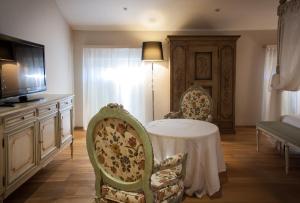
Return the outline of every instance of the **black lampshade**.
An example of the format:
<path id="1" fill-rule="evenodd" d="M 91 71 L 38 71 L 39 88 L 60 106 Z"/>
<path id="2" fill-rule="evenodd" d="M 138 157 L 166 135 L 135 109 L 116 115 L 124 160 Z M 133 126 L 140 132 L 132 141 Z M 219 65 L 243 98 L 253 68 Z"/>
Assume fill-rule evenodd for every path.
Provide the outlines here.
<path id="1" fill-rule="evenodd" d="M 142 60 L 147 61 L 162 61 L 163 59 L 163 54 L 162 43 L 157 41 L 150 41 L 146 42 L 143 42 L 142 53 Z"/>

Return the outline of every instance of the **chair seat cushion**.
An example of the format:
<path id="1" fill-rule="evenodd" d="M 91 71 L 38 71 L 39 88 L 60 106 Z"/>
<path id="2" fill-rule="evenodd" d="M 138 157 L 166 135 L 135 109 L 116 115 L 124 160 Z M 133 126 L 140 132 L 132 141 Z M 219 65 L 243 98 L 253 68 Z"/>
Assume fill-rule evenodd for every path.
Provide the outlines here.
<path id="1" fill-rule="evenodd" d="M 102 195 L 103 197 L 100 202 L 103 203 L 117 202 L 122 203 L 145 203 L 145 197 L 143 193 L 133 192 L 129 192 L 115 189 L 107 185 L 103 185 L 102 188 Z M 182 179 L 176 183 L 163 188 L 154 192 L 155 203 L 167 203 L 172 200 L 178 198 L 179 195 L 183 194 L 184 187 Z"/>
<path id="2" fill-rule="evenodd" d="M 169 202 L 168 200 L 170 200 L 178 198 L 179 195 L 183 194 L 184 187 L 182 179 L 176 183 L 172 185 L 170 185 L 161 189 L 156 191 L 154 194 L 155 194 L 155 198 L 156 202 Z M 169 201 L 171 202 L 173 201 Z"/>
<path id="3" fill-rule="evenodd" d="M 153 174 L 151 178 L 151 186 L 154 192 L 155 202 L 168 202 L 168 198 L 172 198 L 172 196 L 176 196 L 182 193 L 184 188 L 183 181 L 179 179 L 178 172 L 182 168 L 174 167 L 173 168 L 161 170 Z M 145 197 L 143 193 L 135 192 L 129 192 L 116 189 L 107 185 L 102 185 L 102 197 L 107 200 L 115 201 L 116 202 L 145 203 Z"/>
<path id="4" fill-rule="evenodd" d="M 181 171 L 181 167 L 180 166 L 178 167 L 173 167 L 171 168 L 158 171 L 151 176 L 151 186 L 153 190 L 158 190 L 162 188 L 173 184 L 177 182 L 178 182 L 179 178 L 180 178 L 179 173 Z"/>
<path id="5" fill-rule="evenodd" d="M 129 192 L 121 190 L 116 189 L 107 185 L 103 185 L 101 195 L 102 193 L 103 198 L 117 202 L 124 203 L 124 202 L 133 203 L 145 203 L 145 197 L 143 193 L 133 192 Z"/>

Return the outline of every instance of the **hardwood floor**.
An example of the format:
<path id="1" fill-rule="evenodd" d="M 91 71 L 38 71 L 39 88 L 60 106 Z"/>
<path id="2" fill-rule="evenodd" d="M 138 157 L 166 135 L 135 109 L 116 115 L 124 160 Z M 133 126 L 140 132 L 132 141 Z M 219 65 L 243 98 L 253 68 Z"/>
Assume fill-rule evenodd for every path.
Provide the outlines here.
<path id="1" fill-rule="evenodd" d="M 184 203 L 194 203 L 199 202 L 204 203 L 208 202 L 225 203 L 295 203 L 300 202 L 300 156 L 291 156 L 291 168 L 290 173 L 287 177 L 284 172 L 284 163 L 283 156 L 279 155 L 267 141 L 265 136 L 262 136 L 261 152 L 256 153 L 255 134 L 255 128 L 238 128 L 236 135 L 222 135 L 222 142 L 227 169 L 227 173 L 221 175 L 222 191 L 211 198 L 207 197 L 200 199 L 185 197 Z M 60 155 L 47 166 L 7 198 L 3 203 L 45 203 L 49 202 L 64 203 L 70 202 L 75 203 L 81 203 L 90 202 L 94 194 L 94 174 L 88 158 L 85 146 L 85 132 L 81 131 L 76 131 L 75 135 L 74 154 L 74 160 L 70 160 L 70 153 L 69 149 L 64 150 Z"/>

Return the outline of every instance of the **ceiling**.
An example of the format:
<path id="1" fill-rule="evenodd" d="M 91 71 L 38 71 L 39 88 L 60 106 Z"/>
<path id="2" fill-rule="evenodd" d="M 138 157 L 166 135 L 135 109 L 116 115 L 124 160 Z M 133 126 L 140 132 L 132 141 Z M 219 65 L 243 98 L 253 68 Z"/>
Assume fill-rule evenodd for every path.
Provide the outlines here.
<path id="1" fill-rule="evenodd" d="M 62 14 L 74 30 L 108 30 L 112 31 L 121 30 L 136 30 L 143 31 L 147 30 L 160 31 L 201 30 L 261 30 L 276 29 L 277 25 L 277 16 L 276 11 L 279 0 L 56 0 L 58 6 Z"/>

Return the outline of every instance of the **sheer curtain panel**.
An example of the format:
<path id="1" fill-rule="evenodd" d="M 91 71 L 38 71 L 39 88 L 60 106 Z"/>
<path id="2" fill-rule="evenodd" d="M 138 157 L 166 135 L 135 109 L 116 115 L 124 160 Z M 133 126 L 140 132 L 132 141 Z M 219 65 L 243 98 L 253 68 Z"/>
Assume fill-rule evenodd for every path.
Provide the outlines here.
<path id="1" fill-rule="evenodd" d="M 300 90 L 300 78 L 299 80 L 300 72 L 300 0 L 292 0 L 288 1 L 284 0 L 280 0 L 281 3 L 278 9 L 278 17 L 279 15 L 278 24 L 278 35 L 279 41 L 278 45 L 279 49 L 279 69 L 277 74 L 273 78 L 272 86 L 276 89 L 292 91 Z"/>
<path id="2" fill-rule="evenodd" d="M 280 92 L 277 90 L 271 88 L 271 82 L 272 76 L 275 72 L 276 74 L 277 54 L 277 50 L 276 45 L 269 45 L 266 47 L 265 56 L 264 74 L 263 79 L 263 94 L 262 99 L 263 97 L 262 104 L 262 120 L 266 121 L 271 120 L 279 120 L 280 116 Z"/>
<path id="3" fill-rule="evenodd" d="M 84 127 L 86 128 L 91 117 L 95 114 L 105 105 L 112 102 L 121 104 L 140 121 L 145 124 L 151 120 L 152 105 L 151 104 L 151 68 L 144 65 L 141 60 L 141 48 L 83 48 L 83 101 Z"/>
<path id="4" fill-rule="evenodd" d="M 300 91 L 283 91 L 282 93 L 282 97 L 281 114 L 284 115 L 293 115 L 300 116 Z"/>
<path id="5" fill-rule="evenodd" d="M 300 116 L 300 91 L 282 91 L 276 90 L 271 88 L 271 81 L 272 75 L 276 72 L 277 50 L 276 45 L 270 45 L 266 47 L 265 59 L 264 74 L 263 87 L 262 116 L 262 120 L 279 120 L 281 115 L 295 115 Z"/>

